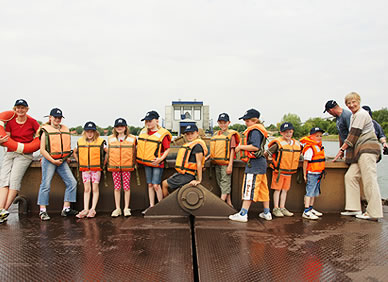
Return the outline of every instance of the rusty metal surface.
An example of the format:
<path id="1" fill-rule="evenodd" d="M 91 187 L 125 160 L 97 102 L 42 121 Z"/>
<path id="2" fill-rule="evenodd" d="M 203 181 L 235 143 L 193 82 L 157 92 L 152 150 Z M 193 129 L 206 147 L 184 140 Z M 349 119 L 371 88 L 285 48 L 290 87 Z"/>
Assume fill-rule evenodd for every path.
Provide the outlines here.
<path id="1" fill-rule="evenodd" d="M 196 219 L 195 226 L 195 233 L 198 258 L 199 275 L 200 281 L 347 281 L 388 281 L 388 222 L 387 217 L 378 223 L 335 215 L 324 215 L 322 219 L 315 221 L 302 220 L 299 213 L 297 217 L 276 219 L 272 221 L 265 221 L 251 218 L 248 223 L 239 223 L 228 221 Z"/>
<path id="2" fill-rule="evenodd" d="M 188 219 L 150 220 L 141 217 L 121 218 L 113 219 L 107 215 L 99 215 L 93 219 L 76 220 L 75 218 L 63 218 L 51 212 L 53 219 L 47 222 L 41 222 L 36 215 L 23 216 L 19 219 L 18 215 L 13 213 L 7 222 L 0 225 L 0 281 L 157 281 L 193 281 L 190 225 Z"/>
<path id="3" fill-rule="evenodd" d="M 175 191 L 152 208 L 151 208 L 146 212 L 145 217 L 149 218 L 152 217 L 186 216 L 192 215 L 206 217 L 217 217 L 226 218 L 231 214 L 235 213 L 236 211 L 217 196 L 215 195 L 202 185 L 194 186 L 188 184 Z"/>

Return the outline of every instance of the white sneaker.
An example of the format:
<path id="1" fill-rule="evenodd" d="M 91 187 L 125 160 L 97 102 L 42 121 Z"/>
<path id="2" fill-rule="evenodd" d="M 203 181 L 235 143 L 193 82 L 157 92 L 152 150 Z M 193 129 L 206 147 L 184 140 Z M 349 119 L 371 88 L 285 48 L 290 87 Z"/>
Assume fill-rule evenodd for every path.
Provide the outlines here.
<path id="1" fill-rule="evenodd" d="M 121 209 L 116 209 L 112 212 L 111 217 L 117 217 L 121 215 L 122 215 L 122 213 Z"/>
<path id="2" fill-rule="evenodd" d="M 311 210 L 307 212 L 303 212 L 302 217 L 308 219 L 315 220 L 319 218 L 318 216 L 314 215 L 311 211 Z"/>
<path id="3" fill-rule="evenodd" d="M 0 212 L 0 219 L 4 220 L 9 216 L 9 212 L 7 210 L 3 209 L 1 209 Z"/>
<path id="4" fill-rule="evenodd" d="M 238 212 L 239 213 L 234 214 L 229 216 L 229 219 L 233 221 L 243 222 L 247 222 L 248 220 L 247 214 L 243 216 Z"/>
<path id="5" fill-rule="evenodd" d="M 259 217 L 264 219 L 268 221 L 272 220 L 272 214 L 270 212 L 266 213 L 263 212 L 259 214 Z"/>
<path id="6" fill-rule="evenodd" d="M 370 216 L 369 215 L 366 211 L 365 213 L 356 215 L 356 218 L 368 220 L 378 220 L 377 218 L 373 218 Z"/>
<path id="7" fill-rule="evenodd" d="M 321 216 L 324 215 L 320 212 L 315 210 L 316 209 L 312 209 L 309 211 L 313 212 L 311 213 L 317 216 Z"/>
<path id="8" fill-rule="evenodd" d="M 351 216 L 356 215 L 354 216 L 361 215 L 362 215 L 362 212 L 360 211 L 346 211 L 339 213 L 344 216 Z"/>
<path id="9" fill-rule="evenodd" d="M 125 217 L 127 217 L 131 216 L 131 209 L 127 208 L 129 209 L 124 209 L 123 212 Z"/>

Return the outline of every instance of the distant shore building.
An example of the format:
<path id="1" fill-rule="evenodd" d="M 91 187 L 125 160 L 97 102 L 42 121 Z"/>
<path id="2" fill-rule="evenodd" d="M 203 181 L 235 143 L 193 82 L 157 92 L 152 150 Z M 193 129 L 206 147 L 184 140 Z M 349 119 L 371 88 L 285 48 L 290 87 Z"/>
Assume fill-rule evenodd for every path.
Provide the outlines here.
<path id="1" fill-rule="evenodd" d="M 203 105 L 203 101 L 172 101 L 172 105 L 165 106 L 165 128 L 180 135 L 184 130 L 187 125 L 196 124 L 200 128 L 206 131 L 210 129 L 209 111 L 209 105 Z"/>

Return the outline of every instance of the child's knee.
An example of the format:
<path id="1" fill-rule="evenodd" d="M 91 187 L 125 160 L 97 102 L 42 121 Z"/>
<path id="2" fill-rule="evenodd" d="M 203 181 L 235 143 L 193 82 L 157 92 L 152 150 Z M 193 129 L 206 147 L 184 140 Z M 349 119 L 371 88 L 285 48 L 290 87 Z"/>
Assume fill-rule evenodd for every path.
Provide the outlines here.
<path id="1" fill-rule="evenodd" d="M 153 184 L 153 188 L 155 191 L 159 191 L 161 187 L 160 186 L 159 184 Z"/>

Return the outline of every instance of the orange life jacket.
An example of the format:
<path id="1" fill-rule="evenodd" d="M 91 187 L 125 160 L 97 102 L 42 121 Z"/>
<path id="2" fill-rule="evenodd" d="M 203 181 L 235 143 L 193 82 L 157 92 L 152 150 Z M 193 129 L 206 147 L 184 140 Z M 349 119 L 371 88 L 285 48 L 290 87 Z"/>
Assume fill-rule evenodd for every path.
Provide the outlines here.
<path id="1" fill-rule="evenodd" d="M 240 141 L 240 137 L 237 131 L 233 130 L 227 130 L 219 135 L 220 131 L 215 132 L 213 136 L 210 141 L 210 156 L 212 163 L 220 165 L 228 165 L 229 163 L 230 156 L 231 150 L 230 143 L 233 136 L 235 136 L 237 145 L 238 145 Z M 236 158 L 236 156 L 233 157 Z"/>
<path id="2" fill-rule="evenodd" d="M 261 157 L 264 152 L 264 148 L 266 141 L 268 137 L 268 134 L 265 128 L 262 124 L 254 124 L 246 129 L 242 134 L 241 145 L 248 145 L 248 137 L 250 132 L 255 129 L 259 130 L 263 135 L 264 136 L 264 140 L 262 142 L 258 151 L 251 151 L 241 150 L 240 159 L 245 162 L 247 162 L 251 159 Z"/>
<path id="3" fill-rule="evenodd" d="M 310 148 L 312 148 L 313 152 L 313 156 L 311 161 L 308 161 L 307 171 L 314 172 L 320 172 L 324 171 L 325 167 L 325 158 L 324 147 L 322 146 L 322 142 L 317 142 L 313 140 L 312 140 L 310 136 L 306 136 L 301 139 L 300 142 L 302 144 L 303 148 L 302 152 L 303 154 Z"/>
<path id="4" fill-rule="evenodd" d="M 151 135 L 148 134 L 148 128 L 143 128 L 139 135 L 138 139 L 137 150 L 137 154 L 136 158 L 137 162 L 148 166 L 159 167 L 159 165 L 152 165 L 152 161 L 156 158 L 161 158 L 162 140 L 168 135 L 171 141 L 172 137 L 171 133 L 167 130 L 161 127 L 158 131 Z"/>
<path id="5" fill-rule="evenodd" d="M 276 143 L 278 147 L 278 152 L 272 155 L 272 162 L 269 166 L 277 172 L 279 172 L 282 174 L 292 174 L 296 173 L 299 164 L 299 160 L 301 152 L 301 148 L 300 143 L 296 140 L 292 138 L 292 145 L 290 144 L 281 137 L 280 137 L 271 141 L 268 145 L 269 148 Z"/>
<path id="6" fill-rule="evenodd" d="M 60 129 L 56 129 L 48 124 L 42 125 L 41 131 L 45 132 L 46 138 L 46 150 L 50 155 L 54 159 L 63 159 L 68 157 L 72 154 L 71 147 L 71 137 L 69 129 L 65 125 L 60 125 Z"/>
<path id="7" fill-rule="evenodd" d="M 195 145 L 200 144 L 202 147 L 204 151 L 204 155 L 202 159 L 202 167 L 204 166 L 205 160 L 205 156 L 207 155 L 208 151 L 207 147 L 205 143 L 202 139 L 197 139 L 193 141 L 185 144 L 178 150 L 178 154 L 177 154 L 175 167 L 177 171 L 178 172 L 182 174 L 188 173 L 189 174 L 196 175 L 197 169 L 197 163 L 195 162 L 189 162 L 189 159 L 191 152 Z"/>
<path id="8" fill-rule="evenodd" d="M 124 140 L 120 141 L 113 134 L 108 139 L 108 171 L 114 172 L 129 171 L 133 171 L 135 168 L 135 155 L 136 137 L 132 135 L 126 136 Z"/>
<path id="9" fill-rule="evenodd" d="M 77 143 L 78 152 L 79 170 L 82 171 L 102 171 L 104 162 L 104 144 L 106 144 L 105 140 L 99 137 L 95 141 L 91 142 L 87 142 L 86 138 L 80 138 Z"/>

